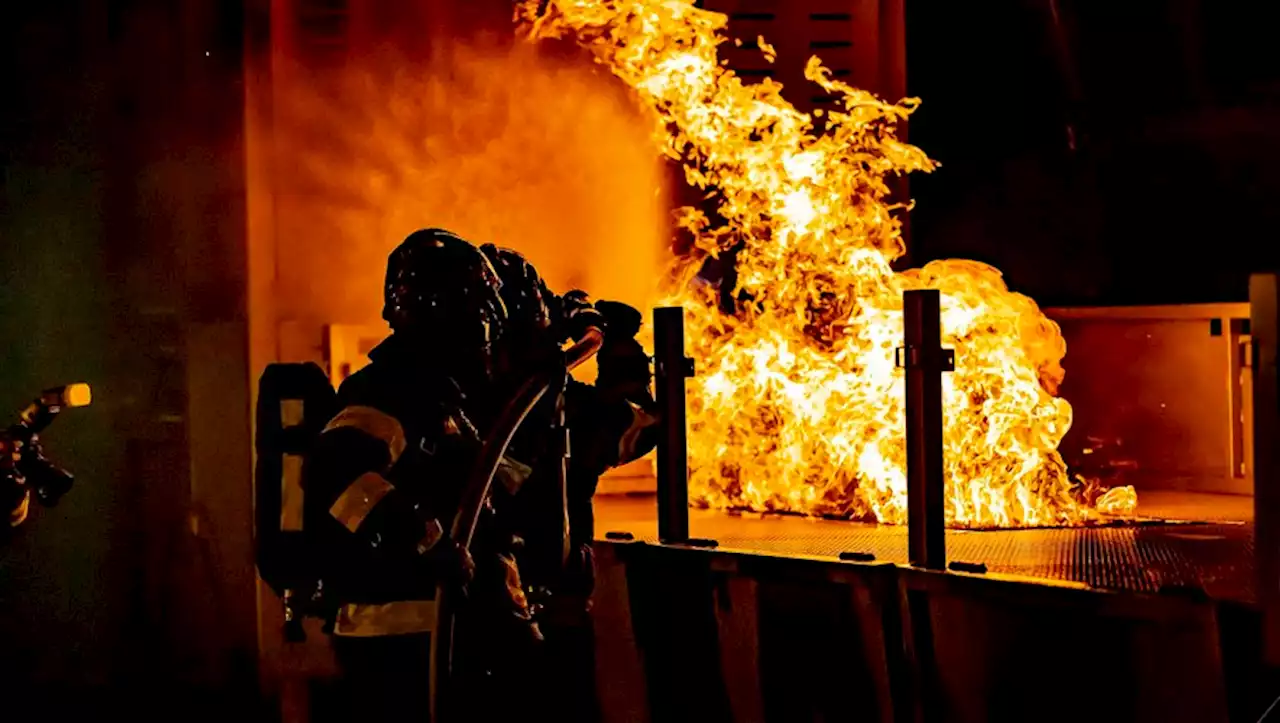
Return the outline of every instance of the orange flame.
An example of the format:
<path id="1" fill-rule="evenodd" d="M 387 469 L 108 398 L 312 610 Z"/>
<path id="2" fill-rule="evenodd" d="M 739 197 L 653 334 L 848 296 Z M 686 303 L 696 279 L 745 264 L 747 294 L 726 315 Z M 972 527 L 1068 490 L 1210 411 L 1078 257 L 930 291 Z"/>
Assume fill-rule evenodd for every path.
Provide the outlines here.
<path id="1" fill-rule="evenodd" d="M 695 237 L 697 253 L 683 261 L 670 301 L 685 306 L 691 347 L 699 371 L 689 390 L 690 489 L 695 502 L 709 506 L 788 511 L 903 523 L 906 513 L 903 376 L 893 359 L 902 338 L 902 291 L 916 287 L 941 290 L 944 344 L 955 349 L 956 371 L 944 377 L 947 521 L 953 525 L 1002 527 L 1084 523 L 1100 513 L 1077 497 L 1057 447 L 1071 423 L 1071 405 L 1056 396 L 1065 346 L 1059 328 L 1027 297 L 1008 290 L 998 270 L 975 261 L 947 260 L 898 274 L 890 266 L 905 251 L 886 180 L 890 174 L 933 169 L 924 152 L 897 139 L 894 128 L 916 108 L 915 99 L 889 103 L 834 79 L 815 56 L 807 63 L 806 77 L 842 101 L 843 109 L 826 114 L 824 130 L 783 98 L 775 81 L 745 84 L 717 58 L 727 16 L 693 7 L 692 0 L 554 0 L 525 3 L 517 12 L 532 38 L 573 36 L 629 87 L 656 118 L 655 137 L 666 156 L 683 161 L 689 183 L 713 192 L 722 222 L 714 224 L 697 209 L 681 209 L 680 222 Z M 738 309 L 728 314 L 720 309 L 718 291 L 696 277 L 702 261 L 736 248 Z M 1131 488 L 1105 496 L 1107 513 L 1131 514 L 1137 499 Z M 774 50 L 759 43 L 770 61 Z"/>

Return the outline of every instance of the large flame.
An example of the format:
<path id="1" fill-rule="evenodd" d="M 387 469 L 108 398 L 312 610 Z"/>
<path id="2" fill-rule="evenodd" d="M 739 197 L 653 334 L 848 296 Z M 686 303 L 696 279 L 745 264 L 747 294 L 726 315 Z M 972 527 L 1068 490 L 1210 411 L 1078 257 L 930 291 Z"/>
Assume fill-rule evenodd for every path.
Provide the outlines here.
<path id="1" fill-rule="evenodd" d="M 944 344 L 955 350 L 956 370 L 944 379 L 947 521 L 954 525 L 1003 527 L 1082 523 L 1106 512 L 1132 512 L 1133 490 L 1114 490 L 1093 507 L 1070 478 L 1057 446 L 1071 424 L 1071 406 L 1056 396 L 1066 347 L 1058 327 L 1026 296 L 1009 291 L 998 270 L 979 262 L 948 260 L 898 274 L 890 266 L 905 251 L 886 180 L 892 174 L 933 169 L 924 152 L 897 139 L 894 128 L 916 107 L 914 99 L 891 104 L 834 79 L 816 57 L 807 64 L 806 77 L 842 101 L 843 109 L 825 114 L 823 130 L 780 95 L 781 86 L 770 80 L 746 85 L 717 58 L 727 16 L 693 7 L 691 0 L 547 0 L 525 3 L 518 12 L 533 38 L 572 35 L 631 88 L 656 119 L 656 137 L 666 155 L 683 161 L 689 182 L 714 193 L 719 218 L 713 221 L 695 209 L 682 209 L 681 224 L 695 236 L 697 253 L 683 260 L 671 301 L 686 307 L 689 338 L 698 371 L 689 398 L 690 488 L 695 501 L 709 506 L 789 511 L 903 522 L 906 515 L 903 373 L 895 365 L 895 348 L 902 344 L 902 291 L 921 287 L 941 290 Z M 734 308 L 725 311 L 721 291 L 697 277 L 706 257 L 733 251 L 738 274 Z M 759 46 L 770 61 L 774 52 L 761 37 Z"/>

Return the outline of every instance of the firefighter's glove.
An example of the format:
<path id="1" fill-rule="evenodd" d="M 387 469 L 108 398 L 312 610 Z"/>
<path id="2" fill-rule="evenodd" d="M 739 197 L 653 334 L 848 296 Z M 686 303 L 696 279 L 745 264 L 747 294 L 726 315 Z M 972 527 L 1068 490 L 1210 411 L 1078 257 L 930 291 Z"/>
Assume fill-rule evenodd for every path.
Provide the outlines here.
<path id="1" fill-rule="evenodd" d="M 605 339 L 597 358 L 598 371 L 597 388 L 610 397 L 615 396 L 628 399 L 645 406 L 645 401 L 650 399 L 649 386 L 651 378 L 650 358 L 635 338 L 642 324 L 642 316 L 638 310 L 620 302 L 600 301 L 595 305 L 606 321 Z"/>

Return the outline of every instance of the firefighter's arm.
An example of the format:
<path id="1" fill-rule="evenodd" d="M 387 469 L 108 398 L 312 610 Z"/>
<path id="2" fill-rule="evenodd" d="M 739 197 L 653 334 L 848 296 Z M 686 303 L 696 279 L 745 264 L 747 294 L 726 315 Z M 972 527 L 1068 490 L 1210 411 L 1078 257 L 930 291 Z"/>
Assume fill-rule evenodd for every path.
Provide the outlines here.
<path id="1" fill-rule="evenodd" d="M 656 447 L 658 431 L 658 418 L 650 405 L 608 393 L 598 387 L 572 381 L 566 392 L 566 402 L 573 454 L 597 474 L 640 458 Z"/>
<path id="2" fill-rule="evenodd" d="M 596 386 L 605 397 L 610 399 L 619 398 L 627 400 L 644 411 L 652 414 L 656 408 L 651 390 L 652 371 L 649 357 L 635 338 L 642 324 L 642 317 L 637 309 L 622 303 L 603 300 L 594 304 L 605 322 L 605 335 L 604 342 L 597 356 L 598 375 Z"/>
<path id="3" fill-rule="evenodd" d="M 322 505 L 340 535 L 350 535 L 354 542 L 388 557 L 422 557 L 441 564 L 443 572 L 465 574 L 471 567 L 463 552 L 454 550 L 445 538 L 441 522 L 424 514 L 409 497 L 395 488 L 386 475 L 403 453 L 406 443 L 403 427 L 395 417 L 375 407 L 352 404 L 347 406 L 333 418 L 319 436 L 308 458 L 303 480 L 308 496 Z"/>
<path id="4" fill-rule="evenodd" d="M 639 312 L 628 305 L 601 300 L 594 305 L 605 320 L 605 341 L 597 357 L 598 376 L 595 385 L 573 383 L 567 391 L 566 405 L 569 411 L 571 430 L 574 436 L 575 453 L 583 451 L 597 472 L 638 459 L 653 449 L 657 442 L 658 418 L 650 384 L 651 370 L 649 358 L 635 338 L 641 319 Z"/>

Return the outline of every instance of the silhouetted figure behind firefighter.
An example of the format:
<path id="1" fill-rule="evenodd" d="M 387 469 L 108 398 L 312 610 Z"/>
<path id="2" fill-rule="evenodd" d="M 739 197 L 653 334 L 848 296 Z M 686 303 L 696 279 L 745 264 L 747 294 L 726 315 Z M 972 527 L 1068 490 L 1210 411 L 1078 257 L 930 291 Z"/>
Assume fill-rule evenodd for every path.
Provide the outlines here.
<path id="1" fill-rule="evenodd" d="M 540 690 L 545 691 L 536 714 L 567 723 L 596 720 L 599 716 L 594 677 L 594 640 L 589 610 L 594 585 L 592 500 L 599 478 L 607 469 L 640 458 L 656 445 L 657 416 L 650 388 L 650 360 L 635 339 L 642 317 L 638 311 L 619 302 L 601 301 L 593 304 L 581 290 L 558 296 L 550 292 L 534 267 L 517 252 L 488 245 L 481 247 L 498 271 L 509 318 L 500 356 L 505 378 L 520 378 L 520 370 L 538 366 L 540 356 L 558 349 L 566 340 L 580 338 L 588 325 L 604 329 L 604 341 L 597 357 L 598 378 L 593 386 L 567 378 L 544 399 L 541 415 L 526 423 L 508 451 L 508 457 L 526 462 L 531 471 L 521 505 L 521 534 L 534 544 L 527 545 L 521 559 L 545 640 L 541 645 Z M 542 551 L 561 543 L 556 520 L 568 516 L 567 560 Z M 562 484 L 566 492 L 562 509 L 549 508 L 546 502 Z M 563 425 L 567 428 L 570 454 L 556 443 L 564 439 Z"/>

